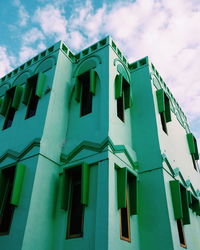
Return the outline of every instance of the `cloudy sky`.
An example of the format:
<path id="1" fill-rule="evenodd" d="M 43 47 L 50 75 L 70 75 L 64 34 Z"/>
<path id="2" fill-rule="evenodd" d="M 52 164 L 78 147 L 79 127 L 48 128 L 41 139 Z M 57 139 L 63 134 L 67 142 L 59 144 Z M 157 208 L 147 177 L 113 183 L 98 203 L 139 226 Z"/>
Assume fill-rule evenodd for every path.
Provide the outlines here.
<path id="1" fill-rule="evenodd" d="M 132 62 L 148 55 L 180 104 L 188 119 L 192 131 L 198 140 L 200 146 L 200 0 L 133 0 L 135 1 L 118 0 L 92 1 L 70 0 L 0 0 L 0 78 L 4 75 L 27 60 L 59 40 L 64 40 L 70 49 L 76 53 L 88 46 L 110 34 L 128 60 Z"/>

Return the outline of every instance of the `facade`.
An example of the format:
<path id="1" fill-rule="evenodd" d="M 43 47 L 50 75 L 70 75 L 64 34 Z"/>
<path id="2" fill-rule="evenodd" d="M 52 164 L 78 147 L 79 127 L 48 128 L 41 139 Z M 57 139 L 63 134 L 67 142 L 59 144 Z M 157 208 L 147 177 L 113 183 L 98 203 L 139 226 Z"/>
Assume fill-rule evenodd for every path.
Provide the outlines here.
<path id="1" fill-rule="evenodd" d="M 147 57 L 130 64 L 109 36 L 77 54 L 75 56 L 63 42 L 59 42 L 33 58 L 0 80 L 0 144 L 0 250 L 112 250 L 176 250 L 186 248 L 190 250 L 200 250 L 200 171 L 198 165 L 199 155 L 195 138 L 189 128 L 186 117 L 154 66 Z"/>

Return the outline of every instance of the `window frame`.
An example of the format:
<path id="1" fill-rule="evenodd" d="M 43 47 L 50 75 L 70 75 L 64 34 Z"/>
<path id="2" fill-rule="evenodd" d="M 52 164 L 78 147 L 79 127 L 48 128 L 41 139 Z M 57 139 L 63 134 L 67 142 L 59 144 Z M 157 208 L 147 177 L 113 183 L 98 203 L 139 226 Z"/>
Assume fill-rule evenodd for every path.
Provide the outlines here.
<path id="1" fill-rule="evenodd" d="M 81 212 L 81 226 L 80 224 L 81 231 L 80 233 L 72 234 L 70 233 L 72 217 L 72 213 L 74 194 L 74 187 L 76 184 L 80 185 L 80 195 L 81 193 L 81 175 L 79 180 L 74 180 L 73 173 L 71 173 L 69 174 L 73 176 L 70 176 L 70 186 L 69 191 L 70 193 L 69 198 L 68 211 L 67 222 L 67 226 L 66 239 L 78 238 L 82 238 L 83 237 L 84 221 L 84 215 L 85 211 L 84 206 L 85 205 L 81 204 L 81 199 L 80 202 L 80 206 L 82 211 Z M 75 171 L 81 171 L 79 169 Z"/>
<path id="2" fill-rule="evenodd" d="M 126 190 L 126 207 L 124 208 L 120 208 L 120 239 L 128 242 L 131 242 L 131 235 L 130 218 L 130 213 L 129 196 L 130 196 L 129 191 L 129 183 L 127 183 Z M 127 219 L 126 223 L 127 225 L 127 231 L 128 237 L 124 236 L 123 235 L 123 224 L 122 219 L 123 221 L 122 212 L 124 210 L 125 210 Z"/>
<path id="3" fill-rule="evenodd" d="M 14 184 L 14 182 L 16 171 L 16 166 L 14 165 L 15 166 L 8 167 L 1 170 L 1 175 L 7 180 L 3 180 L 6 182 L 2 184 L 1 182 L 0 186 L 1 184 L 4 191 L 5 192 L 1 194 L 0 221 L 0 236 L 7 235 L 11 232 L 10 231 L 13 219 L 15 207 L 10 201 L 12 196 L 12 192 Z M 6 227 L 6 231 L 4 228 L 4 231 L 1 231 L 1 226 L 2 226 Z M 2 176 L 2 178 L 1 181 L 3 178 Z"/>

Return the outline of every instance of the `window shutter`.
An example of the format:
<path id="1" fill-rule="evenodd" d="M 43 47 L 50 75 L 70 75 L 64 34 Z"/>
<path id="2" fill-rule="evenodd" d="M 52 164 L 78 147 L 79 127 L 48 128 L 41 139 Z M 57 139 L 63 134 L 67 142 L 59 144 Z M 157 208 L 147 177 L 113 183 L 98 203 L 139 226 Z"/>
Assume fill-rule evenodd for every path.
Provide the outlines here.
<path id="1" fill-rule="evenodd" d="M 90 169 L 88 164 L 87 163 L 83 163 L 82 165 L 81 174 L 82 178 L 81 183 L 81 202 L 82 204 L 87 206 L 88 205 L 89 193 L 89 183 Z"/>
<path id="2" fill-rule="evenodd" d="M 81 84 L 78 78 L 79 77 L 76 77 L 75 92 L 75 98 L 77 102 L 80 102 L 81 96 Z"/>
<path id="3" fill-rule="evenodd" d="M 183 219 L 183 223 L 184 225 L 189 224 L 190 224 L 189 206 L 189 202 L 186 188 L 182 186 L 181 187 L 181 195 L 182 203 Z"/>
<path id="4" fill-rule="evenodd" d="M 126 196 L 127 180 L 127 169 L 125 168 L 119 168 L 117 171 L 117 185 L 118 201 L 118 209 L 122 208 L 126 208 Z"/>
<path id="5" fill-rule="evenodd" d="M 94 96 L 96 93 L 96 73 L 94 69 L 91 69 L 90 72 L 90 91 Z"/>
<path id="6" fill-rule="evenodd" d="M 23 182 L 25 171 L 25 165 L 21 164 L 22 163 L 18 163 L 16 167 L 16 169 L 13 187 L 11 198 L 10 204 L 11 203 L 13 205 L 18 206 L 19 204 L 20 197 L 22 189 Z"/>
<path id="7" fill-rule="evenodd" d="M 12 103 L 12 107 L 17 110 L 19 107 L 21 99 L 23 92 L 23 87 L 21 86 L 16 86 L 14 94 L 14 97 Z"/>
<path id="8" fill-rule="evenodd" d="M 170 182 L 170 186 L 172 199 L 174 214 L 174 216 L 176 220 L 179 219 L 183 218 L 182 204 L 181 199 L 181 194 L 179 181 L 175 180 L 171 181 Z"/>
<path id="9" fill-rule="evenodd" d="M 189 149 L 191 154 L 194 154 L 195 152 L 195 147 L 193 135 L 194 134 L 191 133 L 187 134 L 187 138 Z"/>
<path id="10" fill-rule="evenodd" d="M 10 98 L 9 93 L 8 95 L 7 91 L 4 97 L 3 102 L 1 106 L 1 110 L 0 111 L 1 115 L 6 116 L 7 111 L 8 109 Z"/>
<path id="11" fill-rule="evenodd" d="M 45 86 L 45 82 L 46 78 L 45 74 L 41 73 L 39 73 L 38 76 L 36 88 L 36 97 L 37 95 L 40 99 L 43 95 Z"/>
<path id="12" fill-rule="evenodd" d="M 70 189 L 69 191 L 69 170 L 64 168 L 63 173 L 61 177 L 61 194 L 62 192 L 61 201 L 61 208 L 65 210 L 69 209 L 68 208 L 69 196 Z"/>
<path id="13" fill-rule="evenodd" d="M 196 197 L 192 195 L 192 206 L 191 207 L 193 212 L 194 212 L 198 215 L 200 215 L 200 203 L 198 199 L 197 197 L 196 199 Z"/>
<path id="14" fill-rule="evenodd" d="M 158 108 L 159 113 L 165 112 L 165 101 L 164 90 L 162 89 L 160 89 L 156 91 L 157 100 Z"/>
<path id="15" fill-rule="evenodd" d="M 115 79 L 115 99 L 117 99 L 121 97 L 122 97 L 122 85 L 123 79 L 122 75 L 117 75 Z"/>
<path id="16" fill-rule="evenodd" d="M 194 155 L 195 160 L 198 160 L 199 159 L 199 155 L 197 143 L 195 138 L 192 133 L 189 133 L 185 136 L 187 136 L 187 140 L 190 152 L 190 153 Z"/>
<path id="17" fill-rule="evenodd" d="M 24 93 L 23 98 L 23 102 L 26 106 L 28 103 L 30 98 L 31 90 L 32 86 L 28 80 L 25 85 Z"/>
<path id="18" fill-rule="evenodd" d="M 136 215 L 138 212 L 138 187 L 137 178 L 133 175 L 131 174 L 129 182 L 129 195 L 130 211 L 130 215 Z"/>

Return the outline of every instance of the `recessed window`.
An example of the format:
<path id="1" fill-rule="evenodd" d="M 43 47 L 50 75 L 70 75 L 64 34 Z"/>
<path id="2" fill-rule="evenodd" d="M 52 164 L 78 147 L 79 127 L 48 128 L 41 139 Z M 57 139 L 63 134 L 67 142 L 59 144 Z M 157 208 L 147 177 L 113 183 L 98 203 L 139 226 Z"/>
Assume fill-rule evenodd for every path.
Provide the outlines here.
<path id="1" fill-rule="evenodd" d="M 130 220 L 130 216 L 137 214 L 137 180 L 135 175 L 134 175 L 125 168 L 120 168 L 117 166 L 114 167 L 117 169 L 117 189 L 118 207 L 120 215 L 120 239 L 123 240 L 131 242 L 131 231 Z"/>
<path id="2" fill-rule="evenodd" d="M 172 200 L 174 213 L 174 217 L 176 221 L 179 238 L 180 243 L 181 247 L 187 248 L 186 247 L 186 242 L 184 232 L 184 225 L 190 224 L 189 202 L 188 193 L 188 192 L 185 187 L 181 184 L 180 184 L 178 180 L 172 180 L 171 182 L 170 180 L 170 185 Z"/>
<path id="3" fill-rule="evenodd" d="M 90 91 L 90 76 L 89 72 L 87 72 L 79 76 L 79 80 L 81 83 L 81 90 L 82 88 L 81 95 L 81 101 L 80 106 L 81 104 L 80 116 L 84 116 L 92 112 L 92 104 L 93 96 L 91 92 Z"/>
<path id="4" fill-rule="evenodd" d="M 10 168 L 3 169 L 0 174 L 0 235 L 4 235 L 9 234 L 10 228 L 12 221 L 14 210 L 15 206 L 11 204 L 10 203 L 13 187 L 15 172 L 15 167 L 8 167 Z"/>
<path id="5" fill-rule="evenodd" d="M 125 119 L 124 110 L 130 107 L 131 106 L 130 89 L 130 85 L 122 75 L 117 75 L 115 79 L 115 98 L 117 101 L 117 115 L 119 119 L 123 122 L 125 121 Z"/>
<path id="6" fill-rule="evenodd" d="M 131 242 L 130 241 L 130 222 L 129 205 L 129 200 L 128 187 L 127 185 L 126 196 L 126 206 L 125 208 L 121 208 L 120 211 L 120 238 L 123 240 Z"/>
<path id="7" fill-rule="evenodd" d="M 187 248 L 185 239 L 183 227 L 183 223 L 181 219 L 177 219 L 177 225 L 179 237 L 180 242 L 180 246 L 184 248 Z"/>
<path id="8" fill-rule="evenodd" d="M 97 75 L 94 69 L 92 69 L 88 71 L 78 76 L 77 76 L 76 80 L 75 91 L 75 97 L 76 101 L 80 103 L 80 115 L 81 117 L 86 115 L 92 113 L 93 96 L 96 94 L 96 85 Z"/>
<path id="9" fill-rule="evenodd" d="M 117 116 L 118 116 L 120 120 L 124 122 L 124 94 L 122 94 L 122 97 L 118 98 L 117 101 Z"/>
<path id="10" fill-rule="evenodd" d="M 12 107 L 12 104 L 14 96 L 15 91 L 15 87 L 7 91 L 5 98 L 6 99 L 5 101 L 7 106 L 6 108 L 5 119 L 3 127 L 3 130 L 8 128 L 11 127 L 14 117 L 16 109 Z"/>
<path id="11" fill-rule="evenodd" d="M 39 98 L 36 94 L 36 89 L 38 78 L 38 74 L 37 74 L 33 76 L 28 79 L 28 83 L 26 83 L 30 85 L 29 94 L 29 96 L 27 106 L 27 110 L 26 114 L 25 119 L 27 119 L 35 115 L 36 113 L 38 103 L 39 99 Z"/>
<path id="12" fill-rule="evenodd" d="M 76 168 L 76 169 L 70 172 L 70 196 L 68 212 L 68 217 L 67 234 L 67 238 L 74 238 L 81 237 L 83 236 L 83 232 L 84 212 L 84 206 L 81 202 L 81 173 L 80 168 Z"/>

